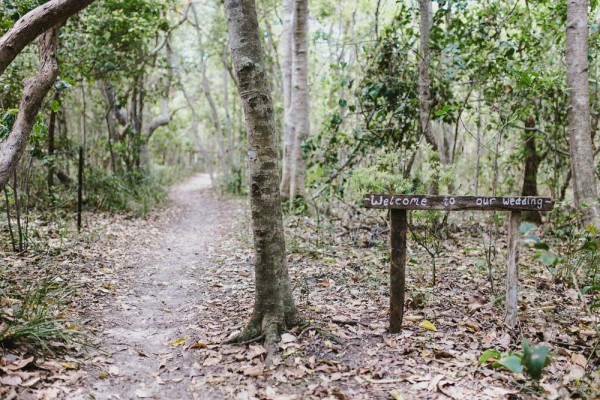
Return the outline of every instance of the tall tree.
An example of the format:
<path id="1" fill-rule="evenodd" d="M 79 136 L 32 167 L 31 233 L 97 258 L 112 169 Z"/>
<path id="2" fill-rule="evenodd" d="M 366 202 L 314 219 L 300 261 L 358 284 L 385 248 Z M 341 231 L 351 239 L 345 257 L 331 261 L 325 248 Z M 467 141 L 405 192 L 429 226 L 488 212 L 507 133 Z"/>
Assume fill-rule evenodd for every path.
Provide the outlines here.
<path id="1" fill-rule="evenodd" d="M 439 150 L 435 137 L 432 132 L 431 115 L 431 82 L 429 74 L 430 58 L 430 33 L 432 25 L 432 7 L 431 0 L 419 0 L 420 12 L 420 50 L 419 77 L 419 110 L 420 132 L 435 152 Z M 437 182 L 437 177 L 433 177 L 433 182 L 430 188 L 430 194 L 438 194 L 439 190 Z"/>
<path id="2" fill-rule="evenodd" d="M 273 351 L 273 345 L 279 338 L 282 331 L 296 324 L 301 320 L 293 299 L 286 258 L 280 194 L 279 189 L 279 175 L 277 133 L 273 110 L 271 91 L 265 71 L 255 4 L 255 0 L 226 0 L 225 4 L 229 33 L 229 39 L 234 67 L 239 83 L 239 90 L 244 110 L 248 141 L 248 161 L 251 213 L 256 257 L 255 266 L 255 301 L 252 316 L 246 328 L 235 340 L 241 342 L 264 335 L 268 347 Z"/>
<path id="3" fill-rule="evenodd" d="M 292 94 L 293 43 L 293 28 L 294 0 L 283 0 L 283 5 L 282 9 L 283 17 L 283 33 L 281 43 L 283 50 L 283 60 L 282 69 L 283 83 L 282 87 L 283 91 L 284 120 L 283 127 L 283 160 L 282 175 L 280 187 L 282 197 L 285 201 L 290 198 L 290 181 L 292 165 L 292 151 L 294 138 L 293 121 L 293 116 L 291 104 Z"/>
<path id="4" fill-rule="evenodd" d="M 302 143 L 309 135 L 310 131 L 309 108 L 308 75 L 308 0 L 295 0 L 293 24 L 293 35 L 294 39 L 293 58 L 292 92 L 291 107 L 293 111 L 294 123 L 294 135 L 292 155 L 292 163 L 290 185 L 290 198 L 295 198 L 297 196 L 305 197 L 305 189 L 306 165 L 303 154 Z"/>
<path id="5" fill-rule="evenodd" d="M 524 148 L 525 158 L 524 177 L 521 195 L 524 196 L 538 196 L 537 179 L 538 171 L 542 158 L 537 151 L 535 130 L 536 122 L 534 116 L 529 116 L 525 123 L 525 131 L 522 136 L 524 140 Z M 538 224 L 542 223 L 541 213 L 537 211 L 524 211 L 522 214 L 522 220 Z"/>
<path id="6" fill-rule="evenodd" d="M 600 227 L 600 214 L 599 207 L 594 203 L 598 201 L 598 195 L 594 167 L 594 162 L 591 132 L 591 117 L 590 113 L 588 63 L 588 0 L 567 0 L 566 50 L 567 72 L 567 82 L 569 102 L 568 117 L 568 126 L 570 141 L 571 166 L 572 172 L 575 203 L 576 207 L 583 210 L 585 223 Z"/>

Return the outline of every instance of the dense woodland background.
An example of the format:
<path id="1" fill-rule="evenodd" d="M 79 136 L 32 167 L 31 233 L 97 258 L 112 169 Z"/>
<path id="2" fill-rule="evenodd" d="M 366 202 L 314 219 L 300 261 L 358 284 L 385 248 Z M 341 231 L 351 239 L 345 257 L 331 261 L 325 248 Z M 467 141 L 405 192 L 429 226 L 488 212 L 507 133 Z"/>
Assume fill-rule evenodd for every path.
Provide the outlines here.
<path id="1" fill-rule="evenodd" d="M 522 226 L 524 278 L 535 287 L 537 276 L 557 300 L 561 293 L 575 293 L 572 303 L 577 315 L 555 317 L 560 338 L 531 335 L 527 329 L 513 335 L 515 345 L 491 355 L 506 362 L 507 350 L 522 351 L 521 338 L 579 350 L 585 359 L 558 368 L 567 377 L 571 364 L 579 366 L 572 380 L 563 380 L 569 394 L 592 398 L 598 394 L 598 308 L 600 304 L 600 260 L 597 183 L 600 176 L 600 7 L 597 1 L 580 2 L 587 11 L 590 44 L 566 39 L 567 27 L 579 22 L 567 19 L 567 1 L 351 0 L 340 3 L 317 0 L 257 1 L 256 7 L 266 75 L 271 87 L 282 172 L 281 188 L 288 253 L 328 268 L 330 259 L 354 251 L 372 254 L 353 278 L 355 284 L 386 285 L 384 274 L 389 259 L 387 214 L 361 206 L 366 192 L 500 196 L 549 196 L 558 202 L 553 213 L 528 213 Z M 98 240 L 98 219 L 122 214 L 127 218 L 142 218 L 166 206 L 169 186 L 199 172 L 209 174 L 215 191 L 224 198 L 249 195 L 248 142 L 237 72 L 231 56 L 223 1 L 133 0 L 100 0 L 68 19 L 59 32 L 57 46 L 59 74 L 43 103 L 17 168 L 8 178 L 0 208 L 0 345 L 50 350 L 52 341 L 72 339 L 62 323 L 62 306 L 28 314 L 56 284 L 57 273 L 38 268 L 76 243 Z M 504 237 L 507 213 L 427 213 L 413 212 L 410 221 L 412 285 L 408 308 L 441 307 L 435 285 L 449 278 L 444 273 L 458 263 L 474 270 L 489 302 L 502 309 L 505 264 Z M 0 141 L 5 140 L 13 129 L 22 99 L 24 79 L 38 74 L 38 48 L 34 41 L 0 74 Z M 578 129 L 581 117 L 570 120 L 569 51 L 587 55 L 590 115 Z M 46 2 L 34 0 L 0 1 L 0 35 L 4 35 L 20 17 Z M 310 284 L 326 291 L 323 275 L 293 277 L 296 298 L 308 296 Z M 83 233 L 76 233 L 79 150 L 83 153 Z M 533 396 L 548 394 L 529 377 L 522 385 Z M 556 307 L 536 297 L 525 300 L 526 307 Z M 573 175 L 574 159 L 588 165 L 587 174 Z M 572 138 L 574 128 L 589 132 L 583 145 Z M 473 257 L 455 255 L 462 248 L 477 254 Z"/>

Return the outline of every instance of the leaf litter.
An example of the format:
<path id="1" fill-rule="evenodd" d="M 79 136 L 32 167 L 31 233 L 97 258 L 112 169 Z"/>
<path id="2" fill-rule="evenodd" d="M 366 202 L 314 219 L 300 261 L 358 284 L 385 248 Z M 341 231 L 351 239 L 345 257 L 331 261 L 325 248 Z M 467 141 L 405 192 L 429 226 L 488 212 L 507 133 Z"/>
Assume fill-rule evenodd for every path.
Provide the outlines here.
<path id="1" fill-rule="evenodd" d="M 395 335 L 387 334 L 388 280 L 387 227 L 379 214 L 369 212 L 363 222 L 346 216 L 324 228 L 299 215 L 286 218 L 290 272 L 296 301 L 307 323 L 284 334 L 272 366 L 264 365 L 265 350 L 258 342 L 244 346 L 221 345 L 222 341 L 244 328 L 253 308 L 253 253 L 248 209 L 242 199 L 223 199 L 207 189 L 206 177 L 198 176 L 173 190 L 173 205 L 142 220 L 106 215 L 88 215 L 94 238 L 76 240 L 50 259 L 5 256 L 4 262 L 23 271 L 44 266 L 61 269 L 61 278 L 77 283 L 77 293 L 68 309 L 78 322 L 77 328 L 95 335 L 97 347 L 72 346 L 65 355 L 48 355 L 35 359 L 22 347 L 5 352 L 0 361 L 0 398 L 75 398 L 378 399 L 550 398 L 593 397 L 599 392 L 598 357 L 593 353 L 597 340 L 592 319 L 581 307 L 578 294 L 553 278 L 525 247 L 521 251 L 519 330 L 515 333 L 503 327 L 502 285 L 504 272 L 501 260 L 493 276 L 499 287 L 493 295 L 485 272 L 478 267 L 480 240 L 475 230 L 459 224 L 451 235 L 461 240 L 446 240 L 436 287 L 431 287 L 430 260 L 415 244 L 409 244 L 408 289 L 403 332 Z M 523 336 L 550 347 L 551 362 L 537 384 L 522 372 L 514 373 L 478 361 L 486 349 L 505 354 L 519 350 Z"/>

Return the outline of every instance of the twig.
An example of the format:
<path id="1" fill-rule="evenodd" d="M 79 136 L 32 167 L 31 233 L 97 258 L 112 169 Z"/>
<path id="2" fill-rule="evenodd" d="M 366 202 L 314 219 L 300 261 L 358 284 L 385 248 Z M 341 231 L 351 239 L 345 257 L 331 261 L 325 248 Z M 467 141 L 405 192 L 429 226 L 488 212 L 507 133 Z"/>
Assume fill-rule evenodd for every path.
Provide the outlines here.
<path id="1" fill-rule="evenodd" d="M 374 384 L 391 384 L 403 382 L 407 379 L 382 379 L 378 380 L 366 377 L 362 379 L 364 379 L 368 382 Z"/>

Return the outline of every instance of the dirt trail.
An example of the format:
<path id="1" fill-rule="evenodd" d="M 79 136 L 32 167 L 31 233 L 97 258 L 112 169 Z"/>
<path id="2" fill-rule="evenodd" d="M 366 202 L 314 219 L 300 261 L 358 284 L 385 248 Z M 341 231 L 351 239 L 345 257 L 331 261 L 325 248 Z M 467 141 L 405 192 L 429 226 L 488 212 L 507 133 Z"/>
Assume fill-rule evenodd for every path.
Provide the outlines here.
<path id="1" fill-rule="evenodd" d="M 190 380 L 199 373 L 194 367 L 193 352 L 185 351 L 191 338 L 195 337 L 198 324 L 198 309 L 211 300 L 207 287 L 210 282 L 203 279 L 203 271 L 209 261 L 206 256 L 227 232 L 227 227 L 236 215 L 226 203 L 215 199 L 210 190 L 210 181 L 207 175 L 197 175 L 172 190 L 171 195 L 175 216 L 166 222 L 159 217 L 157 228 L 148 226 L 148 234 L 153 229 L 158 229 L 158 235 L 137 238 L 131 243 L 121 243 L 136 254 L 133 264 L 118 277 L 122 283 L 115 302 L 110 309 L 97 316 L 97 322 L 101 327 L 101 350 L 109 352 L 108 358 L 98 357 L 88 368 L 86 381 L 87 391 L 99 399 L 134 399 L 138 398 L 179 399 L 195 398 L 190 392 Z M 177 346 L 173 345 L 179 338 L 186 338 L 187 343 Z"/>

